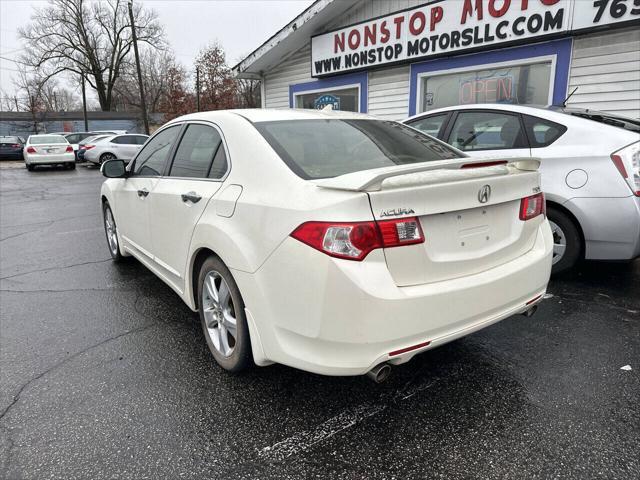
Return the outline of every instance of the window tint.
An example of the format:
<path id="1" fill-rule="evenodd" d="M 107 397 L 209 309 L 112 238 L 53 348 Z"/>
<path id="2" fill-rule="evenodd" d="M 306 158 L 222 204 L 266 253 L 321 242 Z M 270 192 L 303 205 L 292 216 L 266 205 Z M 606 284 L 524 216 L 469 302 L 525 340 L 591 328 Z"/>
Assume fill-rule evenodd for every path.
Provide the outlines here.
<path id="1" fill-rule="evenodd" d="M 125 143 L 122 141 L 122 137 L 118 136 L 114 137 L 110 140 L 110 143 L 119 144 Z"/>
<path id="2" fill-rule="evenodd" d="M 228 167 L 226 154 L 225 149 L 223 144 L 221 143 L 217 151 L 211 168 L 209 173 L 208 178 L 215 179 L 219 179 L 223 177 L 226 173 Z"/>
<path id="3" fill-rule="evenodd" d="M 183 136 L 175 155 L 169 176 L 199 178 L 207 178 L 212 161 L 221 143 L 221 138 L 216 129 L 205 125 L 190 124 Z"/>
<path id="4" fill-rule="evenodd" d="M 136 136 L 134 136 L 134 142 L 138 145 L 144 145 L 148 138 L 149 137 L 138 135 Z"/>
<path id="5" fill-rule="evenodd" d="M 298 120 L 255 123 L 255 126 L 289 167 L 302 178 L 309 179 L 328 178 L 359 171 L 383 167 L 416 163 L 460 157 L 460 153 L 445 144 L 414 129 L 396 122 L 372 120 L 349 120 L 330 119 L 326 120 Z"/>
<path id="6" fill-rule="evenodd" d="M 151 139 L 140 152 L 135 161 L 134 170 L 134 175 L 159 176 L 163 174 L 167 156 L 180 130 L 180 126 L 175 126 L 169 127 L 160 132 Z"/>
<path id="7" fill-rule="evenodd" d="M 559 138 L 567 129 L 565 126 L 550 121 L 527 115 L 523 115 L 523 118 L 527 134 L 530 144 L 532 148 L 549 146 Z"/>
<path id="8" fill-rule="evenodd" d="M 438 134 L 448 114 L 441 114 L 422 118 L 411 122 L 407 122 L 407 124 L 414 128 L 418 129 L 429 135 L 439 138 Z"/>
<path id="9" fill-rule="evenodd" d="M 120 137 L 120 142 L 118 142 L 122 144 L 126 144 L 130 145 L 133 144 L 137 144 L 137 142 L 134 135 L 124 135 Z"/>
<path id="10" fill-rule="evenodd" d="M 73 135 L 68 135 L 65 137 L 69 143 L 78 143 L 80 139 L 80 135 L 78 134 L 71 134 Z"/>
<path id="11" fill-rule="evenodd" d="M 457 117 L 449 138 L 449 143 L 455 147 L 465 151 L 524 148 L 529 148 L 523 134 L 518 116 L 496 112 L 461 112 Z"/>

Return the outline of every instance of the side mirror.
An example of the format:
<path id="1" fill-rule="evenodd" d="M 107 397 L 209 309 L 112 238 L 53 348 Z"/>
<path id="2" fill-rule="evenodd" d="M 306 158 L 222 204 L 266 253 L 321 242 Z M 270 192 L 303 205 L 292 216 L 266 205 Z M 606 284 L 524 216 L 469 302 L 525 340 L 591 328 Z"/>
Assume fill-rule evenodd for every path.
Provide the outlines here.
<path id="1" fill-rule="evenodd" d="M 127 175 L 125 160 L 115 159 L 106 161 L 102 164 L 100 170 L 103 175 L 108 178 L 125 178 Z"/>

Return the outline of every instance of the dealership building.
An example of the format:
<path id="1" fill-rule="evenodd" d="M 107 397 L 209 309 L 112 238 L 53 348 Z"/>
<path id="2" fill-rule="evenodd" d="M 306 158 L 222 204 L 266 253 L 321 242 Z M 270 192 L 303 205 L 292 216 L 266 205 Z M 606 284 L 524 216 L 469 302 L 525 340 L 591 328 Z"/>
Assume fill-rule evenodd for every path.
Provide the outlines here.
<path id="1" fill-rule="evenodd" d="M 322 108 L 330 104 L 335 109 L 365 112 L 387 119 L 400 120 L 415 114 L 446 106 L 476 103 L 561 104 L 573 90 L 567 106 L 601 110 L 640 119 L 640 0 L 318 0 L 233 68 L 238 77 L 262 80 L 262 107 Z"/>

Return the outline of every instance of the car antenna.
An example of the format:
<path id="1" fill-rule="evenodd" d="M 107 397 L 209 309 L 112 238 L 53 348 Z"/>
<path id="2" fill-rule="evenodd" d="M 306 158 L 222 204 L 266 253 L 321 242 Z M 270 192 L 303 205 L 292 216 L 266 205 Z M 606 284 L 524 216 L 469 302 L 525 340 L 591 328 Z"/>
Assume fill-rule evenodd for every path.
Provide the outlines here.
<path id="1" fill-rule="evenodd" d="M 578 89 L 580 87 L 576 86 L 572 92 L 566 97 L 562 104 L 562 107 L 566 108 L 568 106 L 566 105 L 568 101 L 574 94 Z"/>

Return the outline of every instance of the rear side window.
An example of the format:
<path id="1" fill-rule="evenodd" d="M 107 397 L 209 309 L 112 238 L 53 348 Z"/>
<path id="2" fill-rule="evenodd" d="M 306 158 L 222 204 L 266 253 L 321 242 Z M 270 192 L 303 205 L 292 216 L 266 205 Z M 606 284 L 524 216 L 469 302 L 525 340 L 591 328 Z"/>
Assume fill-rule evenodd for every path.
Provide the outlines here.
<path id="1" fill-rule="evenodd" d="M 216 129 L 209 126 L 197 124 L 190 124 L 187 128 L 181 140 L 175 155 L 169 176 L 179 177 L 206 178 L 209 176 L 211 166 L 215 156 L 219 149 L 223 150 L 221 137 Z"/>
<path id="2" fill-rule="evenodd" d="M 448 143 L 464 151 L 528 148 L 518 115 L 495 112 L 462 112 L 458 114 L 449 137 Z"/>
<path id="3" fill-rule="evenodd" d="M 524 124 L 531 147 L 536 148 L 545 147 L 550 145 L 566 132 L 567 128 L 564 126 L 550 121 L 527 115 L 523 115 Z"/>
<path id="4" fill-rule="evenodd" d="M 138 145 L 144 145 L 148 137 L 137 135 L 135 136 L 134 137 L 134 143 Z"/>
<path id="5" fill-rule="evenodd" d="M 80 139 L 80 135 L 78 134 L 74 134 L 70 135 L 67 135 L 66 138 L 69 143 L 78 143 Z"/>
<path id="6" fill-rule="evenodd" d="M 162 176 L 168 155 L 175 140 L 180 130 L 180 126 L 176 125 L 166 128 L 157 134 L 144 146 L 135 160 L 134 175 L 149 176 Z"/>
<path id="7" fill-rule="evenodd" d="M 110 141 L 110 143 L 118 144 L 122 144 L 125 143 L 122 138 L 118 136 L 113 138 Z"/>
<path id="8" fill-rule="evenodd" d="M 445 159 L 460 158 L 461 154 L 444 143 L 400 123 L 389 121 L 348 119 L 304 120 L 264 122 L 253 124 L 283 160 L 296 174 L 305 179 L 328 178 L 359 171 L 398 165 L 412 164 Z"/>
<path id="9" fill-rule="evenodd" d="M 415 120 L 410 122 L 405 122 L 412 127 L 422 131 L 427 134 L 433 136 L 437 138 L 441 138 L 439 134 L 446 119 L 448 114 L 442 114 L 438 115 L 434 115 Z"/>

